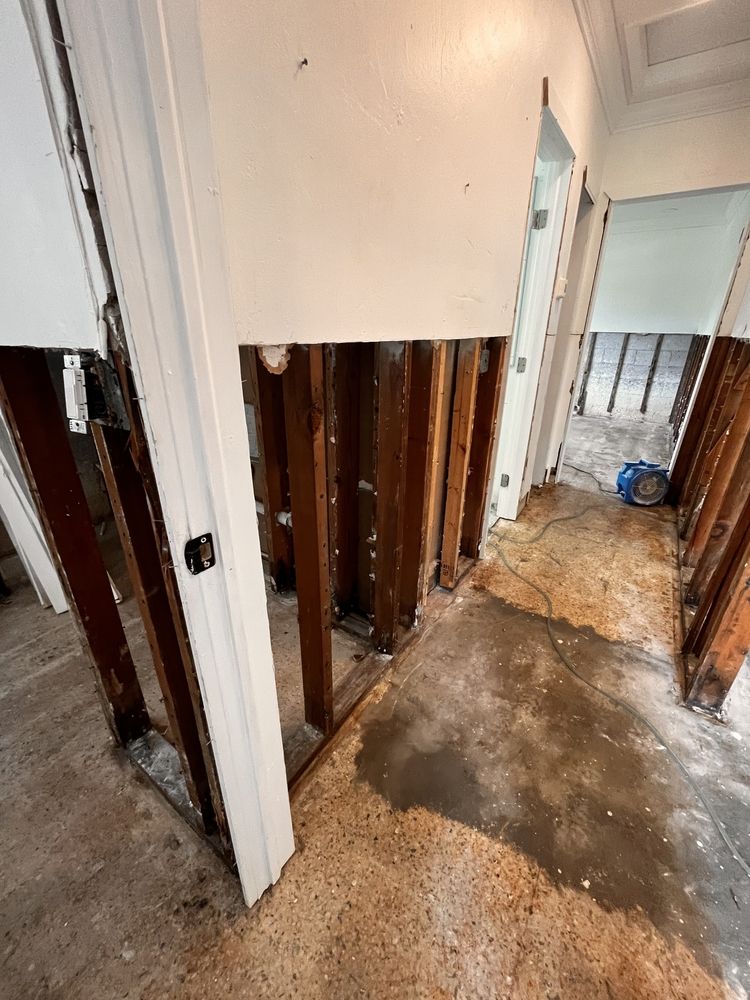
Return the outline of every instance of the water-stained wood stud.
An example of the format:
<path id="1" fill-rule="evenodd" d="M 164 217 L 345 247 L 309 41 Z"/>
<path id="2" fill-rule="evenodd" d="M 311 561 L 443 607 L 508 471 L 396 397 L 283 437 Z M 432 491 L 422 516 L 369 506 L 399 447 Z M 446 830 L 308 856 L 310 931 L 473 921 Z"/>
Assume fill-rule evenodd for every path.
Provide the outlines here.
<path id="1" fill-rule="evenodd" d="M 743 512 L 750 503 L 750 432 L 746 437 L 740 454 L 729 479 L 699 560 L 689 581 L 684 601 L 690 605 L 699 605 L 720 562 L 722 554 L 741 523 Z"/>
<path id="2" fill-rule="evenodd" d="M 213 807 L 198 725 L 181 648 L 162 570 L 161 555 L 142 478 L 135 466 L 129 445 L 130 433 L 91 423 L 90 428 L 97 450 L 130 578 L 139 608 L 168 719 L 170 740 L 176 748 L 190 797 L 209 827 L 213 817 Z"/>
<path id="3" fill-rule="evenodd" d="M 717 517 L 725 499 L 750 430 L 750 366 L 738 377 L 737 384 L 741 383 L 741 392 L 737 392 L 737 406 L 725 431 L 721 432 L 709 483 L 684 553 L 684 562 L 689 566 L 695 566 L 702 556 Z"/>
<path id="4" fill-rule="evenodd" d="M 320 345 L 292 347 L 288 367 L 282 376 L 296 570 L 296 582 L 305 712 L 306 721 L 329 735 L 333 728 L 332 652 L 331 641 L 331 604 L 329 574 L 323 353 Z"/>
<path id="5" fill-rule="evenodd" d="M 479 372 L 481 341 L 477 339 L 461 341 L 458 352 L 450 438 L 450 451 L 446 500 L 441 557 L 440 585 L 452 589 L 457 581 L 461 537 L 472 439 Z"/>
<path id="6" fill-rule="evenodd" d="M 706 426 L 706 434 L 701 436 L 699 448 L 681 494 L 679 515 L 680 537 L 687 539 L 691 535 L 704 498 L 723 448 L 725 433 L 735 413 L 741 394 L 738 390 L 741 385 L 741 376 L 750 355 L 750 344 L 736 342 L 739 349 L 731 348 L 715 395 L 709 397 L 711 401 L 707 419 L 705 410 L 699 412 L 696 401 L 693 420 Z M 685 432 L 686 438 L 691 430 L 689 425 Z"/>
<path id="7" fill-rule="evenodd" d="M 330 344 L 325 346 L 326 413 L 326 436 L 332 602 L 335 613 L 339 619 L 356 608 L 357 600 L 359 474 L 361 409 L 360 404 L 360 344 Z"/>
<path id="8" fill-rule="evenodd" d="M 466 488 L 460 550 L 462 554 L 472 559 L 478 558 L 482 541 L 485 516 L 490 490 L 490 468 L 494 451 L 506 380 L 505 366 L 508 338 L 493 338 L 487 342 L 488 363 L 485 371 L 481 371 L 478 378 L 475 411 L 469 461 L 469 473 Z"/>
<path id="9" fill-rule="evenodd" d="M 716 600 L 711 613 L 712 621 L 709 626 L 705 652 L 700 657 L 698 666 L 692 678 L 687 697 L 688 706 L 719 715 L 730 690 L 750 648 L 750 532 L 746 530 L 743 547 L 736 562 L 736 568 L 726 582 L 723 594 Z"/>
<path id="10" fill-rule="evenodd" d="M 379 343 L 375 349 L 376 392 L 375 397 L 375 455 L 376 467 L 374 531 L 373 637 L 376 649 L 391 654 L 397 641 L 400 605 L 400 584 L 403 549 L 403 531 L 405 511 L 407 437 L 411 356 L 411 343 L 401 341 Z"/>
<path id="11" fill-rule="evenodd" d="M 670 489 L 667 500 L 674 504 L 684 502 L 685 496 L 691 493 L 690 479 L 698 474 L 704 451 L 705 443 L 713 432 L 710 422 L 710 416 L 716 406 L 718 395 L 721 391 L 727 359 L 732 341 L 728 338 L 718 338 L 713 345 L 703 378 L 697 392 L 693 412 L 689 420 L 670 475 Z"/>
<path id="12" fill-rule="evenodd" d="M 435 506 L 435 493 L 437 486 L 435 454 L 442 396 L 445 390 L 447 367 L 447 343 L 443 341 L 416 341 L 412 345 L 409 397 L 407 451 L 400 608 L 402 621 L 409 626 L 416 626 L 427 596 L 429 563 L 427 548 L 430 531 L 430 518 Z"/>
<path id="13" fill-rule="evenodd" d="M 0 401 L 13 434 L 39 513 L 53 558 L 68 596 L 70 609 L 92 666 L 98 692 L 112 731 L 119 742 L 126 745 L 147 732 L 150 727 L 148 713 L 98 546 L 91 518 L 44 353 L 40 349 L 0 347 Z"/>
<path id="14" fill-rule="evenodd" d="M 242 346 L 240 353 L 244 400 L 253 406 L 260 459 L 259 475 L 257 481 L 264 510 L 265 548 L 268 556 L 270 577 L 278 591 L 288 590 L 294 583 L 294 557 L 292 532 L 277 519 L 277 515 L 289 509 L 289 480 L 282 375 L 272 374 L 264 364 L 260 363 L 256 349 Z"/>

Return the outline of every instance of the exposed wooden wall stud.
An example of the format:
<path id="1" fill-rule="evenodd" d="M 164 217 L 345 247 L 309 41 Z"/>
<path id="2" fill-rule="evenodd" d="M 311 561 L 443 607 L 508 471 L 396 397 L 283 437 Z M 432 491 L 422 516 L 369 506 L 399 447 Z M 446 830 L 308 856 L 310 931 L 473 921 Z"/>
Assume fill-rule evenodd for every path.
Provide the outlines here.
<path id="1" fill-rule="evenodd" d="M 400 602 L 400 581 L 402 560 L 405 507 L 407 436 L 408 426 L 411 343 L 400 342 L 382 342 L 376 345 L 375 365 L 376 381 L 375 428 L 376 476 L 375 489 L 373 593 L 373 640 L 377 649 L 386 653 L 392 653 L 398 637 Z"/>
<path id="2" fill-rule="evenodd" d="M 489 500 L 491 465 L 499 419 L 502 408 L 505 383 L 505 360 L 508 338 L 493 338 L 487 342 L 488 362 L 487 370 L 479 374 L 469 462 L 469 474 L 466 489 L 462 527 L 460 553 L 474 560 L 480 555 L 486 506 Z"/>
<path id="3" fill-rule="evenodd" d="M 331 579 L 333 608 L 337 617 L 343 617 L 355 607 L 357 588 L 359 447 L 360 415 L 359 372 L 360 353 L 358 344 L 328 344 L 325 348 L 326 410 L 326 431 Z"/>
<path id="4" fill-rule="evenodd" d="M 333 728 L 332 654 L 331 637 L 331 601 L 329 575 L 323 350 L 321 345 L 294 345 L 288 366 L 282 376 L 291 498 L 305 713 L 306 721 L 329 735 Z"/>
<path id="5" fill-rule="evenodd" d="M 418 622 L 427 594 L 428 553 L 427 546 L 430 513 L 434 508 L 434 492 L 436 485 L 434 456 L 439 406 L 445 379 L 447 348 L 446 341 L 416 341 L 412 345 L 407 447 L 404 527 L 403 532 L 403 554 L 401 572 L 401 616 L 405 624 L 413 626 Z"/>
<path id="6" fill-rule="evenodd" d="M 260 458 L 260 490 L 264 511 L 264 522 L 270 575 L 276 590 L 285 591 L 294 585 L 294 560 L 292 535 L 288 528 L 277 520 L 277 513 L 289 510 L 289 480 L 282 380 L 280 375 L 271 373 L 259 360 L 254 347 L 242 347 L 240 351 L 244 401 L 253 405 Z"/>
<path id="7" fill-rule="evenodd" d="M 105 713 L 117 740 L 125 746 L 150 730 L 149 716 L 99 549 L 95 532 L 44 353 L 38 348 L 0 347 L 0 401 L 13 434 L 45 531 L 52 555 L 68 595 L 70 609 L 76 623 L 83 646 L 89 656 Z"/>
<path id="8" fill-rule="evenodd" d="M 750 546 L 746 536 L 744 548 L 736 570 L 728 584 L 724 599 L 718 602 L 714 610 L 715 621 L 710 630 L 711 638 L 695 672 L 686 698 L 688 706 L 719 715 L 727 695 L 743 664 L 750 645 Z"/>
<path id="9" fill-rule="evenodd" d="M 178 753 L 184 777 L 192 802 L 199 810 L 206 826 L 211 827 L 213 819 L 213 806 L 199 729 L 179 639 L 162 571 L 161 556 L 142 479 L 133 461 L 129 446 L 129 433 L 92 423 L 90 428 L 97 450 L 130 578 L 139 607 L 168 718 L 170 738 Z"/>
<path id="10" fill-rule="evenodd" d="M 452 417 L 447 491 L 441 557 L 440 585 L 452 589 L 457 581 L 462 527 L 472 439 L 479 372 L 481 341 L 477 339 L 462 340 L 459 345 Z"/>
<path id="11" fill-rule="evenodd" d="M 670 475 L 670 487 L 668 501 L 674 504 L 680 503 L 684 491 L 689 489 L 687 481 L 700 461 L 698 456 L 702 455 L 704 443 L 707 437 L 711 433 L 705 415 L 711 412 L 720 389 L 731 342 L 729 338 L 718 338 L 713 344 L 704 376 L 696 394 L 694 413 L 703 415 L 701 419 L 690 419 L 684 435 Z"/>

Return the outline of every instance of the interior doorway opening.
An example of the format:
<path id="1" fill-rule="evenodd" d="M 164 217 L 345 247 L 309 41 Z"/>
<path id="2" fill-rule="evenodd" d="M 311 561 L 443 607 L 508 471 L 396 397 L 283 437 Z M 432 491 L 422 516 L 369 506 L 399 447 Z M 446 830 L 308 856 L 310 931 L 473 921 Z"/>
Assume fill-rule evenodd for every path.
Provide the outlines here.
<path id="1" fill-rule="evenodd" d="M 535 406 L 536 398 L 545 389 L 540 384 L 545 347 L 545 337 L 550 319 L 556 274 L 574 158 L 573 151 L 549 108 L 542 110 L 539 139 L 535 161 L 513 332 L 511 337 L 507 384 L 501 422 L 497 460 L 493 477 L 489 522 L 493 523 L 500 518 L 515 519 L 530 489 L 533 462 L 528 461 L 533 448 Z"/>
<path id="2" fill-rule="evenodd" d="M 597 278 L 571 399 L 567 431 L 560 452 L 555 481 L 592 476 L 607 489 L 614 490 L 617 474 L 624 462 L 642 459 L 669 467 L 722 316 L 750 217 L 750 191 L 740 188 L 674 195 L 612 204 L 600 257 Z"/>
<path id="3" fill-rule="evenodd" d="M 506 338 L 297 345 L 269 349 L 247 345 L 239 351 L 260 546 L 266 578 L 266 598 L 287 777 L 292 785 L 384 672 L 391 659 L 441 607 L 479 555 L 485 523 L 489 480 L 505 377 Z M 432 599 L 438 585 L 444 594 Z"/>

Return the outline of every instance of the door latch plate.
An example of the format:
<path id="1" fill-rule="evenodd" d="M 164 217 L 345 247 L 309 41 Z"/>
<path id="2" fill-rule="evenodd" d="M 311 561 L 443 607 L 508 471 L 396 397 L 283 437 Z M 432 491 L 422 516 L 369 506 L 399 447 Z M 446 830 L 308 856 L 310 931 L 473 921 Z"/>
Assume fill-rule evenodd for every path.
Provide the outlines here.
<path id="1" fill-rule="evenodd" d="M 193 575 L 197 575 L 214 566 L 216 561 L 215 552 L 211 533 L 207 532 L 188 541 L 185 546 L 185 559 L 188 569 Z"/>

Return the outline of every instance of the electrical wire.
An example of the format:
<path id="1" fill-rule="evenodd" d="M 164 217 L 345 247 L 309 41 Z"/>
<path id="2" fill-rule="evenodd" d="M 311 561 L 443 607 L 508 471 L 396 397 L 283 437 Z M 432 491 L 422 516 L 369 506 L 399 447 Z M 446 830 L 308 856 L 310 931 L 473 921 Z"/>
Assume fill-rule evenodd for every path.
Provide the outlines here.
<path id="1" fill-rule="evenodd" d="M 552 622 L 554 609 L 551 597 L 546 591 L 524 575 L 509 563 L 500 543 L 532 544 L 540 539 L 551 525 L 580 518 L 593 509 L 602 509 L 594 505 L 590 505 L 575 514 L 553 519 L 547 522 L 537 534 L 528 539 L 510 539 L 502 536 L 498 539 L 488 539 L 488 545 L 497 554 L 508 571 L 536 592 L 543 600 L 546 606 L 546 629 L 552 648 L 568 671 L 580 682 L 625 712 L 649 731 L 656 741 L 665 751 L 682 774 L 696 797 L 700 801 L 725 845 L 746 876 L 750 879 L 750 866 L 741 854 L 727 832 L 722 821 L 706 798 L 684 762 L 655 725 L 636 708 L 627 701 L 601 687 L 581 674 L 573 662 L 556 639 Z"/>
<path id="2" fill-rule="evenodd" d="M 580 473 L 588 476 L 594 480 L 600 492 L 608 495 L 619 496 L 619 491 L 606 488 L 598 478 L 590 471 L 576 466 L 566 461 L 563 466 L 574 470 Z"/>

